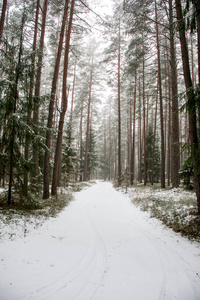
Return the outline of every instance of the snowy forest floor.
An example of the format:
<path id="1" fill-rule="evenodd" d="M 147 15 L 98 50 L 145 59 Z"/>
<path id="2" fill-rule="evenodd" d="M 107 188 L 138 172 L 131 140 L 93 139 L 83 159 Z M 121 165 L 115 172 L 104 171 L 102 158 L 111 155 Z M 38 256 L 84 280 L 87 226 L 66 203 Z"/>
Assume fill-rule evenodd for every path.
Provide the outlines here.
<path id="1" fill-rule="evenodd" d="M 140 207 L 142 211 L 146 211 L 150 213 L 150 216 L 156 218 L 160 220 L 166 225 L 171 228 L 176 232 L 180 232 L 182 235 L 187 237 L 192 240 L 200 241 L 200 217 L 197 213 L 197 205 L 196 196 L 194 191 L 188 191 L 182 188 L 175 188 L 161 189 L 156 186 L 147 186 L 139 185 L 135 188 L 131 188 L 127 190 L 128 194 L 136 206 Z"/>
<path id="2" fill-rule="evenodd" d="M 0 247 L 0 300 L 53 300 L 57 299 L 62 300 L 113 300 L 200 300 L 200 244 L 196 241 L 190 241 L 163 224 L 154 217 L 157 213 L 159 218 L 167 214 L 167 220 L 176 218 L 175 208 L 172 204 L 168 207 L 166 202 L 175 202 L 177 211 L 182 202 L 184 210 L 188 217 L 184 217 L 184 225 L 197 217 L 192 213 L 195 209 L 195 197 L 193 193 L 177 189 L 165 191 L 148 187 L 144 188 L 140 187 L 128 189 L 127 194 L 121 189 L 117 192 L 109 182 L 97 182 L 78 192 L 73 194 L 75 202 L 71 195 L 63 193 L 58 199 L 64 197 L 59 208 L 53 209 L 55 202 L 47 208 L 38 209 L 38 213 L 25 212 L 23 213 L 13 209 L 11 215 L 5 213 L 5 209 L 0 209 L 0 228 L 1 232 Z M 135 203 L 148 212 L 143 212 L 132 203 Z M 190 197 L 189 204 L 184 204 Z M 68 205 L 64 208 L 63 200 Z"/>
<path id="3" fill-rule="evenodd" d="M 194 191 L 188 191 L 183 188 L 173 188 L 160 189 L 158 184 L 153 186 L 150 185 L 145 187 L 142 183 L 136 186 L 119 188 L 116 189 L 128 194 L 133 203 L 143 211 L 149 212 L 150 217 L 157 218 L 170 228 L 191 240 L 200 242 L 200 217 L 197 213 L 197 205 L 195 193 Z M 95 183 L 91 181 L 92 182 L 83 182 L 67 189 L 62 187 L 57 198 L 54 197 L 44 201 L 40 198 L 19 204 L 16 202 L 14 206 L 10 208 L 6 205 L 6 200 L 5 202 L 2 188 L 0 192 L 0 241 L 4 235 L 8 235 L 11 239 L 16 235 L 25 236 L 28 232 L 28 228 L 33 222 L 35 227 L 39 226 L 49 217 L 55 217 L 66 206 L 73 200 L 73 192 L 80 192 L 84 187 L 89 187 Z M 3 223 L 4 224 L 10 225 L 8 231 L 2 230 Z M 18 229 L 16 234 L 16 223 Z"/>
<path id="4" fill-rule="evenodd" d="M 7 205 L 6 192 L 5 188 L 0 189 L 0 242 L 5 237 L 13 240 L 16 236 L 21 237 L 26 237 L 29 231 L 32 227 L 37 228 L 43 224 L 48 218 L 55 218 L 70 202 L 74 200 L 73 192 L 78 192 L 87 187 L 89 187 L 95 182 L 84 182 L 79 184 L 73 185 L 67 188 L 60 188 L 57 197 L 50 197 L 49 199 L 45 200 L 42 199 L 42 195 L 34 196 L 33 198 L 23 199 L 23 201 L 20 201 L 19 197 L 14 195 L 14 203 L 10 206 Z"/>

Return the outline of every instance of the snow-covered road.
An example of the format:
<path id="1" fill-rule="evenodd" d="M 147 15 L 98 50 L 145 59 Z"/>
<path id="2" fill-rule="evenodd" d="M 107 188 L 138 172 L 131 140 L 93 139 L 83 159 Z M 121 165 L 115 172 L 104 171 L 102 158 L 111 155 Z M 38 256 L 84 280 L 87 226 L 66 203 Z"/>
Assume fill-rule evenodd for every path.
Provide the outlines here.
<path id="1" fill-rule="evenodd" d="M 97 182 L 97 184 L 76 194 L 76 201 L 72 202 L 57 218 L 52 218 L 45 222 L 42 227 L 33 230 L 24 238 L 17 238 L 13 241 L 5 240 L 0 242 L 0 300 L 40 300 L 44 299 L 51 300 L 134 300 L 195 300 L 200 299 L 200 245 L 191 243 L 163 227 L 158 220 L 148 218 L 147 214 L 139 211 L 131 202 L 127 195 L 116 191 L 110 183 Z"/>

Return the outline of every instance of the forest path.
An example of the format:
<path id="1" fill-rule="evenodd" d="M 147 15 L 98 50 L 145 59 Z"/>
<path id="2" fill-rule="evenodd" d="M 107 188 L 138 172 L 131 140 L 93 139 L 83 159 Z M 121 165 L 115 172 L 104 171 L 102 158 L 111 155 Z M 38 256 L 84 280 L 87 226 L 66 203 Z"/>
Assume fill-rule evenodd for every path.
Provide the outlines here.
<path id="1" fill-rule="evenodd" d="M 200 299 L 200 249 L 199 244 L 192 244 L 176 235 L 171 231 L 166 229 L 156 220 L 148 218 L 147 214 L 143 213 L 133 205 L 127 195 L 116 191 L 109 182 L 97 182 L 97 184 L 76 194 L 76 201 L 72 202 L 57 218 L 48 220 L 42 227 L 28 234 L 26 238 L 0 243 L 0 300 L 11 300 L 15 299 L 26 300 L 30 299 L 39 300 L 45 299 L 50 300 L 90 300 L 160 300 L 196 300 Z"/>

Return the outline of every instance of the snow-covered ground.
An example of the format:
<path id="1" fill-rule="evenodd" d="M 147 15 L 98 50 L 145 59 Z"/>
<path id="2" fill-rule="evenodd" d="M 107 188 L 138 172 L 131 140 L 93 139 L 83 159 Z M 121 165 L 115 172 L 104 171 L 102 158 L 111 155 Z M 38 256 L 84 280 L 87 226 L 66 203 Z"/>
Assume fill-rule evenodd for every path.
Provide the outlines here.
<path id="1" fill-rule="evenodd" d="M 200 244 L 192 243 L 167 229 L 156 219 L 150 219 L 147 213 L 142 212 L 134 206 L 128 196 L 115 190 L 110 183 L 97 182 L 97 184 L 76 194 L 76 199 L 55 218 L 48 219 L 42 226 L 29 228 L 29 233 L 23 237 L 16 236 L 13 240 L 5 237 L 0 242 L 0 300 L 40 300 L 44 299 L 51 300 L 113 300 L 195 300 L 200 299 Z"/>

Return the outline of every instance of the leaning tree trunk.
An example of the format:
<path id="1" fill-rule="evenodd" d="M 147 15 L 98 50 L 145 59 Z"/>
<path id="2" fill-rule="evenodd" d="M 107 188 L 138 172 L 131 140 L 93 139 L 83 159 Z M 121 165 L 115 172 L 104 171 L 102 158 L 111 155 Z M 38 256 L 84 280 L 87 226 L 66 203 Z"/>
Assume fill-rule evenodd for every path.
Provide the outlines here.
<path id="1" fill-rule="evenodd" d="M 185 24 L 183 19 L 181 3 L 180 0 L 175 0 L 177 17 L 179 24 L 179 34 L 181 46 L 182 59 L 184 76 L 185 83 L 187 96 L 188 99 L 187 106 L 189 117 L 189 132 L 191 151 L 194 169 L 194 184 L 197 198 L 198 212 L 200 215 L 200 170 L 199 172 L 200 161 L 199 150 L 200 152 L 199 146 L 197 129 L 196 108 L 196 103 L 194 91 L 191 76 L 189 62 L 188 48 L 187 45 L 185 33 Z"/>
<path id="2" fill-rule="evenodd" d="M 51 131 L 53 124 L 53 119 L 54 105 L 56 93 L 57 85 L 61 56 L 64 37 L 65 28 L 67 17 L 69 2 L 69 0 L 66 0 L 64 10 L 62 24 L 61 28 L 60 37 L 57 54 L 54 70 L 54 73 L 52 83 L 50 99 L 49 107 L 49 111 L 47 127 L 46 138 L 46 146 L 48 150 L 45 151 L 44 166 L 44 179 L 43 194 L 43 198 L 45 199 L 49 198 L 49 186 L 50 166 L 50 158 L 51 138 Z"/>
<path id="3" fill-rule="evenodd" d="M 163 110 L 162 88 L 161 73 L 160 54 L 159 32 L 158 31 L 157 12 L 156 0 L 155 1 L 155 12 L 156 30 L 157 48 L 158 69 L 159 86 L 159 90 L 160 108 L 160 114 L 161 132 L 161 188 L 165 188 L 165 158 L 164 139 L 164 135 Z"/>
<path id="4" fill-rule="evenodd" d="M 67 81 L 68 67 L 69 55 L 70 43 L 72 24 L 74 12 L 74 8 L 75 0 L 72 0 L 71 4 L 70 15 L 66 39 L 65 48 L 64 66 L 63 75 L 63 80 L 62 97 L 61 110 L 59 124 L 57 139 L 56 146 L 54 162 L 53 174 L 52 185 L 51 193 L 52 195 L 56 195 L 57 191 L 59 172 L 59 162 L 61 162 L 62 144 L 63 131 L 65 114 L 67 109 L 68 100 L 67 89 Z"/>

